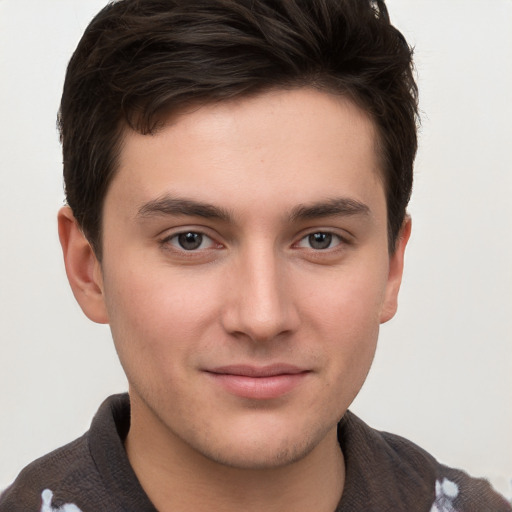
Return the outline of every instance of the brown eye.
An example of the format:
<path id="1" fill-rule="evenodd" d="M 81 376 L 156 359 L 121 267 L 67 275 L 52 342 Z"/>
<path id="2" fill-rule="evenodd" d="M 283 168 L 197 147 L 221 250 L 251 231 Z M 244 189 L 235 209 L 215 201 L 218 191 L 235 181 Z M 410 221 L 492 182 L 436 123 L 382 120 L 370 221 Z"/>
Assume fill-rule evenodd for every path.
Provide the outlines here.
<path id="1" fill-rule="evenodd" d="M 185 232 L 177 233 L 168 237 L 162 241 L 163 246 L 169 244 L 175 249 L 182 251 L 197 251 L 206 249 L 210 249 L 216 246 L 214 240 L 205 234 L 200 232 L 188 231 L 183 231 Z"/>
<path id="2" fill-rule="evenodd" d="M 326 249 L 330 247 L 333 240 L 333 235 L 330 233 L 319 232 L 308 235 L 308 240 L 310 247 L 317 250 L 321 250 Z"/>
<path id="3" fill-rule="evenodd" d="M 177 241 L 180 247 L 188 251 L 197 249 L 202 246 L 203 239 L 203 235 L 199 233 L 191 232 L 186 233 L 182 233 L 177 236 Z"/>
<path id="4" fill-rule="evenodd" d="M 317 231 L 304 236 L 296 245 L 296 247 L 316 251 L 322 251 L 335 248 L 343 244 L 347 244 L 346 240 L 339 235 L 328 231 Z"/>

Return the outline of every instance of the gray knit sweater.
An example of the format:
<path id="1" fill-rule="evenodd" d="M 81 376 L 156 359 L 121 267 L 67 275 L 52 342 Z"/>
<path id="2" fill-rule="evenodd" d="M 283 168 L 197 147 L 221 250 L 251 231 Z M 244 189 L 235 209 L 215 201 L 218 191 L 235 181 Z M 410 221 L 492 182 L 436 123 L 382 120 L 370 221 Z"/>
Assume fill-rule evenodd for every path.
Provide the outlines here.
<path id="1" fill-rule="evenodd" d="M 338 426 L 338 437 L 346 461 L 346 478 L 343 496 L 335 512 L 512 512 L 512 507 L 483 480 L 475 479 L 460 471 L 441 465 L 430 455 L 412 443 L 398 436 L 373 430 L 348 411 Z M 137 480 L 124 451 L 123 441 L 129 429 L 130 407 L 128 395 L 117 395 L 109 398 L 102 404 L 92 423 L 91 428 L 84 436 L 32 463 L 23 470 L 15 481 L 0 497 L 0 512 L 157 512 Z"/>

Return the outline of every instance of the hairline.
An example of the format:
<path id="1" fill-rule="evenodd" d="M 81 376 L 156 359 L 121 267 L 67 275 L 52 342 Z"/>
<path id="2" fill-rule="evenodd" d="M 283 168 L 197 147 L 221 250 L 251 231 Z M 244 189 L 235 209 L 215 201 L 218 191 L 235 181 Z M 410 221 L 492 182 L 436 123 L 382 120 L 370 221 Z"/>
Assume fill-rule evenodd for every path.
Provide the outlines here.
<path id="1" fill-rule="evenodd" d="M 113 166 L 106 184 L 98 214 L 97 230 L 96 237 L 85 234 L 98 260 L 101 264 L 103 252 L 103 223 L 105 202 L 112 183 L 120 169 L 120 157 L 123 150 L 126 135 L 131 131 L 140 135 L 151 137 L 167 127 L 179 118 L 209 105 L 238 102 L 264 95 L 272 92 L 287 91 L 294 91 L 302 89 L 311 89 L 328 95 L 336 99 L 346 99 L 361 112 L 370 122 L 374 144 L 377 174 L 384 191 L 386 206 L 386 218 L 389 255 L 394 253 L 401 229 L 393 238 L 390 221 L 387 187 L 386 164 L 384 155 L 385 147 L 380 127 L 361 99 L 351 90 L 347 87 L 342 90 L 320 80 L 309 81 L 302 79 L 294 83 L 272 84 L 251 89 L 223 98 L 199 97 L 186 99 L 181 104 L 163 108 L 155 114 L 154 122 L 148 132 L 138 128 L 136 111 L 132 113 L 132 117 L 126 116 L 119 121 L 116 140 L 112 153 Z"/>

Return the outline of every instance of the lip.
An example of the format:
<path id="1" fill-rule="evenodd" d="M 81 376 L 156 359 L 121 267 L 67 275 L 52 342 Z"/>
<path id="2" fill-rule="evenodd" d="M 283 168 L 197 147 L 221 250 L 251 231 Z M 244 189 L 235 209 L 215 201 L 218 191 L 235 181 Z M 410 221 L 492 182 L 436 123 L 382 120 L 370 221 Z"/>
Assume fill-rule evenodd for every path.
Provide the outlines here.
<path id="1" fill-rule="evenodd" d="M 218 367 L 205 371 L 208 376 L 225 390 L 232 394 L 244 398 L 259 400 L 268 400 L 278 398 L 287 394 L 294 390 L 312 372 L 292 365 L 279 363 L 265 366 L 239 365 L 233 365 Z"/>

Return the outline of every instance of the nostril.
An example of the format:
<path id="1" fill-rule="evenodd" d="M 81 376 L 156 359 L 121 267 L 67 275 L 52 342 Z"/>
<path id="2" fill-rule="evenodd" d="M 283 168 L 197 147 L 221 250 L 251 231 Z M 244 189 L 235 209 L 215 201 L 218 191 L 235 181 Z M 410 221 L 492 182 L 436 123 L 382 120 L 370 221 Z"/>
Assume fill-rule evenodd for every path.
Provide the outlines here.
<path id="1" fill-rule="evenodd" d="M 229 333 L 238 337 L 246 337 L 256 342 L 262 343 L 271 341 L 283 336 L 292 332 L 297 328 L 299 316 L 291 306 L 275 302 L 257 302 L 245 299 L 237 301 L 228 308 L 224 315 L 223 321 L 224 327 Z"/>

